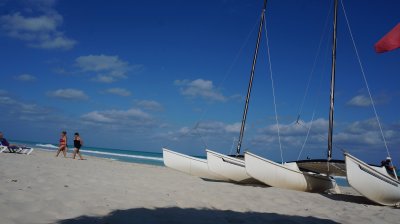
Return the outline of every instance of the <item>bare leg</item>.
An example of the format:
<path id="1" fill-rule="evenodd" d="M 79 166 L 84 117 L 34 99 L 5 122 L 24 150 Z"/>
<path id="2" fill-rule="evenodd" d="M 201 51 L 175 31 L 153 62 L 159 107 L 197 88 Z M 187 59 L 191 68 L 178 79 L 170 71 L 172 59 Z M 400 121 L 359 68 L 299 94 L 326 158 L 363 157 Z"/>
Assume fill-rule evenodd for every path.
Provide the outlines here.
<path id="1" fill-rule="evenodd" d="M 67 154 L 67 149 L 68 148 L 64 147 L 63 154 L 64 154 L 64 158 L 66 158 Z"/>
<path id="2" fill-rule="evenodd" d="M 73 154 L 73 159 L 75 159 L 77 152 L 77 148 L 75 148 Z"/>
<path id="3" fill-rule="evenodd" d="M 58 157 L 58 156 L 62 150 L 63 150 L 64 146 L 60 146 L 57 152 L 56 157 Z"/>
<path id="4" fill-rule="evenodd" d="M 83 158 L 80 152 L 76 153 L 79 155 L 81 161 L 82 159 L 83 161 Z"/>

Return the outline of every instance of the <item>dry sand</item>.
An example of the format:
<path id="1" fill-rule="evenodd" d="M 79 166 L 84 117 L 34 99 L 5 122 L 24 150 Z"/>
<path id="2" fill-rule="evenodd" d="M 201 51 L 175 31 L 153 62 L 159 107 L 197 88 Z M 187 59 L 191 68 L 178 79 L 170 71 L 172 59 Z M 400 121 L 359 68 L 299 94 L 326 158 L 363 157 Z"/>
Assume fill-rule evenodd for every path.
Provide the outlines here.
<path id="1" fill-rule="evenodd" d="M 375 205 L 357 194 L 350 188 L 342 188 L 346 195 L 326 195 L 300 192 L 269 187 L 236 185 L 238 184 L 205 181 L 164 167 L 127 163 L 91 157 L 83 161 L 60 157 L 54 158 L 55 153 L 36 150 L 30 156 L 5 153 L 0 154 L 0 223 L 100 223 L 104 224 L 127 223 L 400 223 L 400 209 Z"/>

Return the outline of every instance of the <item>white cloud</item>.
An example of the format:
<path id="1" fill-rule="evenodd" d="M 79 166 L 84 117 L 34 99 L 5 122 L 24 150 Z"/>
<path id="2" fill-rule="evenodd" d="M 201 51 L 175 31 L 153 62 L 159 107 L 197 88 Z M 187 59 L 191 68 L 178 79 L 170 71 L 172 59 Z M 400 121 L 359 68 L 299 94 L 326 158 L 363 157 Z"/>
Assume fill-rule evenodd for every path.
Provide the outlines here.
<path id="1" fill-rule="evenodd" d="M 347 105 L 351 106 L 362 107 L 367 107 L 372 105 L 371 99 L 367 96 L 362 94 L 355 96 L 347 102 Z M 387 103 L 390 99 L 387 95 L 383 94 L 380 95 L 373 98 L 373 100 L 375 105 Z"/>
<path id="2" fill-rule="evenodd" d="M 225 131 L 229 132 L 230 133 L 238 133 L 240 132 L 241 124 L 240 122 L 236 122 L 238 123 L 231 124 L 227 124 L 225 127 Z"/>
<path id="3" fill-rule="evenodd" d="M 220 140 L 225 137 L 230 137 L 239 133 L 240 129 L 241 123 L 237 123 L 229 124 L 223 122 L 217 121 L 206 121 L 204 122 L 200 122 L 195 125 L 196 126 L 191 128 L 189 127 L 182 127 L 175 131 L 171 131 L 164 133 L 158 135 L 158 137 L 175 140 L 179 140 L 184 137 L 195 137 L 193 136 L 199 137 L 199 136 L 203 137 L 219 139 Z"/>
<path id="4" fill-rule="evenodd" d="M 226 97 L 221 94 L 214 86 L 212 81 L 209 80 L 197 79 L 192 81 L 190 80 L 176 80 L 175 79 L 174 84 L 181 87 L 180 90 L 181 94 L 188 97 L 195 98 L 199 97 L 207 100 L 216 101 L 226 101 Z"/>
<path id="5" fill-rule="evenodd" d="M 59 48 L 64 49 L 71 49 L 76 43 L 76 41 L 64 37 L 62 33 L 57 33 L 56 35 L 52 37 L 46 36 L 43 41 L 40 42 L 36 44 L 31 44 L 30 46 L 37 48 L 46 49 L 55 49 Z"/>
<path id="6" fill-rule="evenodd" d="M 36 79 L 36 77 L 32 75 L 28 74 L 23 74 L 16 76 L 15 79 L 20 81 L 27 82 L 35 81 Z"/>
<path id="7" fill-rule="evenodd" d="M 6 23 L 3 24 L 5 28 L 18 32 L 28 31 L 33 32 L 41 32 L 54 31 L 61 22 L 62 24 L 62 18 L 59 14 L 49 15 L 44 15 L 36 17 L 27 18 L 22 16 L 19 12 L 10 15 L 6 15 L 2 16 L 2 20 Z"/>
<path id="8" fill-rule="evenodd" d="M 346 126 L 346 128 L 341 132 L 334 136 L 334 140 L 339 144 L 349 148 L 373 148 L 378 149 L 383 148 L 383 141 L 382 137 L 377 120 L 374 118 L 365 120 L 353 122 Z M 386 139 L 390 142 L 399 142 L 400 134 L 399 129 L 392 125 L 383 125 L 383 132 Z"/>
<path id="9" fill-rule="evenodd" d="M 25 16 L 18 12 L 11 14 L 0 16 L 0 25 L 9 37 L 15 38 L 26 42 L 31 47 L 45 49 L 62 49 L 67 50 L 73 48 L 77 42 L 76 41 L 66 37 L 63 32 L 59 31 L 58 27 L 62 25 L 63 21 L 63 17 L 58 12 L 51 8 L 44 9 L 46 10 L 41 10 L 44 14 L 36 16 Z M 52 3 L 46 6 L 51 7 Z"/>
<path id="10" fill-rule="evenodd" d="M 59 89 L 54 91 L 48 92 L 48 96 L 68 100 L 87 100 L 88 98 L 88 97 L 82 90 L 72 89 Z"/>
<path id="11" fill-rule="evenodd" d="M 120 96 L 122 96 L 126 97 L 131 95 L 131 92 L 130 91 L 123 88 L 110 88 L 104 91 L 107 93 L 112 94 Z"/>
<path id="12" fill-rule="evenodd" d="M 375 150 L 384 149 L 384 144 L 376 119 L 366 119 L 368 120 L 357 121 L 347 124 L 335 124 L 333 140 L 334 149 L 357 150 Z M 292 150 L 300 150 L 306 138 L 307 132 L 312 122 L 303 122 L 302 120 L 300 124 L 293 123 L 280 125 L 281 144 L 284 148 Z M 320 118 L 313 122 L 306 145 L 306 149 L 316 149 L 321 152 L 327 148 L 327 141 L 328 121 L 324 119 Z M 278 145 L 278 138 L 276 125 L 270 125 L 259 130 L 259 133 L 252 137 L 251 142 L 256 145 L 277 149 Z M 390 125 L 382 124 L 385 137 L 389 145 L 400 146 L 400 128 L 394 124 Z"/>
<path id="13" fill-rule="evenodd" d="M 117 81 L 117 79 L 113 77 L 105 75 L 97 75 L 96 77 L 92 79 L 94 81 L 104 83 L 112 83 Z"/>
<path id="14" fill-rule="evenodd" d="M 128 63 L 121 60 L 120 60 L 118 56 L 109 56 L 105 55 L 101 54 L 103 55 L 95 55 L 81 56 L 76 59 L 76 63 L 78 67 L 79 67 L 84 71 L 95 71 L 95 72 L 111 70 L 109 71 L 119 71 L 121 72 L 127 70 Z M 119 72 L 119 76 L 124 76 L 124 74 Z"/>
<path id="15" fill-rule="evenodd" d="M 93 81 L 101 82 L 106 83 L 111 83 L 117 81 L 121 79 L 127 78 L 128 71 L 139 70 L 144 66 L 140 65 L 131 65 L 127 62 L 122 60 L 117 56 L 110 56 L 102 54 L 100 55 L 93 55 L 81 56 L 75 59 L 75 63 L 78 68 L 80 68 L 81 72 L 92 72 L 96 74 L 95 78 L 93 78 Z"/>
<path id="16" fill-rule="evenodd" d="M 305 122 L 301 120 L 300 119 L 298 124 L 295 122 L 288 124 L 280 124 L 279 127 L 280 134 L 285 135 L 304 135 L 309 127 L 312 125 L 312 128 L 313 132 L 316 132 L 320 134 L 327 132 L 328 128 L 328 121 L 324 119 L 320 118 L 313 121 Z M 278 130 L 276 124 L 272 124 L 274 125 L 269 125 L 266 127 L 260 129 L 258 133 L 265 134 L 269 134 L 276 135 Z"/>
<path id="17" fill-rule="evenodd" d="M 366 107 L 371 105 L 371 101 L 370 98 L 364 95 L 357 95 L 347 102 L 347 105 L 354 106 L 362 107 Z"/>
<path id="18" fill-rule="evenodd" d="M 97 111 L 93 111 L 93 112 L 88 113 L 80 117 L 87 121 L 97 122 L 104 123 L 111 123 L 115 120 L 102 113 Z"/>
<path id="19" fill-rule="evenodd" d="M 163 106 L 159 102 L 152 100 L 138 100 L 137 102 L 136 100 L 136 105 L 142 108 L 149 110 L 157 111 L 161 111 L 163 110 Z"/>
<path id="20" fill-rule="evenodd" d="M 374 118 L 369 119 L 360 121 L 356 121 L 348 125 L 345 130 L 349 133 L 361 133 L 366 131 L 364 130 L 378 130 L 379 127 L 376 119 Z"/>
<path id="21" fill-rule="evenodd" d="M 135 108 L 133 108 L 126 110 L 116 110 L 94 111 L 85 114 L 81 116 L 81 119 L 88 124 L 97 126 L 101 126 L 114 129 L 126 129 L 133 130 L 137 129 L 139 131 L 145 128 L 150 128 L 155 126 L 155 121 L 151 115 L 139 109 Z"/>
<path id="22" fill-rule="evenodd" d="M 326 140 L 325 139 L 327 135 L 329 122 L 326 119 L 320 118 L 310 121 L 306 122 L 300 119 L 298 123 L 294 122 L 287 124 L 280 123 L 279 130 L 281 143 L 283 147 L 294 149 L 300 149 L 306 138 L 307 133 L 310 127 L 311 127 L 307 143 L 307 148 L 315 148 L 322 147 L 321 143 L 325 144 Z M 276 124 L 272 124 L 258 130 L 258 132 L 252 139 L 253 144 L 266 146 L 267 145 L 272 148 L 277 148 L 279 143 L 278 134 L 278 129 Z"/>

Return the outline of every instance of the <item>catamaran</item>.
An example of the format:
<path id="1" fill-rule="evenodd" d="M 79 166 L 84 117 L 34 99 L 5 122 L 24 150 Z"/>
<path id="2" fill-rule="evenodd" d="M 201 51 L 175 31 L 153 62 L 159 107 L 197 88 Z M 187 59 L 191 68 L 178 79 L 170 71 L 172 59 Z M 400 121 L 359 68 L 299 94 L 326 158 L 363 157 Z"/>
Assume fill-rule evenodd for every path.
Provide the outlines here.
<path id="1" fill-rule="evenodd" d="M 263 27 L 265 20 L 265 14 L 267 3 L 267 1 L 265 0 L 261 15 L 259 26 L 258 33 L 254 55 L 251 69 L 249 82 L 247 91 L 245 104 L 242 119 L 240 132 L 236 149 L 236 155 L 226 155 L 215 152 L 216 151 L 206 150 L 207 154 L 207 160 L 209 169 L 213 172 L 226 177 L 231 180 L 235 182 L 244 183 L 252 183 L 257 181 L 250 176 L 246 171 L 244 157 L 240 153 L 245 129 L 247 114 L 249 106 L 250 98 L 254 76 L 258 53 Z"/>
<path id="2" fill-rule="evenodd" d="M 395 171 L 390 175 L 388 171 L 385 166 L 378 166 L 370 165 L 364 162 L 350 154 L 346 152 L 345 154 L 346 167 L 347 179 L 350 185 L 358 192 L 370 200 L 375 202 L 379 204 L 391 206 L 400 206 L 400 182 Z"/>
<path id="3" fill-rule="evenodd" d="M 264 3 L 261 15 L 255 51 L 254 53 L 250 76 L 242 119 L 240 132 L 235 155 L 225 155 L 206 148 L 207 160 L 197 158 L 178 153 L 163 147 L 163 152 L 164 164 L 168 167 L 193 175 L 195 175 L 209 179 L 220 180 L 227 180 L 238 183 L 252 183 L 259 182 L 247 174 L 245 167 L 244 157 L 240 153 L 244 134 L 247 115 L 252 86 L 254 77 L 255 69 L 262 32 L 262 28 L 265 21 L 265 12 L 267 4 L 267 0 L 264 0 Z"/>
<path id="4" fill-rule="evenodd" d="M 352 39 L 354 48 L 359 61 L 365 84 L 367 88 L 373 110 L 380 130 L 381 136 L 385 146 L 387 154 L 386 161 L 382 161 L 381 166 L 370 165 L 352 155 L 347 152 L 344 153 L 346 164 L 346 169 L 347 179 L 349 183 L 354 189 L 367 198 L 379 204 L 393 206 L 400 206 L 400 182 L 397 175 L 395 167 L 393 165 L 390 154 L 375 106 L 373 99 L 369 90 L 368 83 L 364 73 L 364 70 L 359 58 L 357 49 L 353 37 Z M 379 53 L 396 49 L 400 46 L 400 23 L 395 28 L 383 37 L 375 46 L 375 50 Z M 351 33 L 350 27 L 349 25 L 350 35 Z"/>
<path id="5" fill-rule="evenodd" d="M 329 122 L 328 143 L 328 155 L 326 160 L 322 159 L 316 160 L 308 160 L 289 162 L 280 164 L 271 160 L 261 157 L 250 152 L 245 152 L 245 167 L 248 174 L 258 180 L 266 184 L 271 186 L 295 190 L 311 192 L 324 192 L 328 190 L 335 192 L 340 192 L 335 181 L 331 175 L 335 174 L 336 175 L 345 174 L 344 169 L 344 161 L 338 160 L 331 161 L 332 157 L 332 144 L 333 122 L 334 95 L 336 60 L 337 12 L 338 4 L 338 0 L 334 0 L 333 32 L 332 55 L 330 102 Z"/>
<path id="6" fill-rule="evenodd" d="M 393 166 L 389 167 L 371 165 L 366 163 L 347 152 L 344 152 L 345 160 L 332 160 L 332 154 L 333 112 L 334 100 L 336 45 L 337 16 L 338 0 L 334 0 L 334 12 L 333 35 L 332 58 L 331 81 L 329 122 L 328 139 L 328 148 L 327 159 L 311 160 L 303 160 L 281 164 L 269 160 L 248 152 L 245 153 L 245 167 L 249 175 L 271 186 L 279 187 L 302 191 L 325 191 L 332 187 L 338 188 L 330 176 L 346 176 L 351 187 L 370 200 L 383 205 L 396 206 L 400 206 L 400 182 Z M 388 157 L 390 160 L 390 155 L 374 104 L 361 63 L 360 64 L 361 70 L 364 77 L 364 81 L 368 91 L 385 146 L 387 150 Z M 359 57 L 346 14 L 346 19 L 357 57 Z M 345 9 L 341 1 L 343 9 Z"/>

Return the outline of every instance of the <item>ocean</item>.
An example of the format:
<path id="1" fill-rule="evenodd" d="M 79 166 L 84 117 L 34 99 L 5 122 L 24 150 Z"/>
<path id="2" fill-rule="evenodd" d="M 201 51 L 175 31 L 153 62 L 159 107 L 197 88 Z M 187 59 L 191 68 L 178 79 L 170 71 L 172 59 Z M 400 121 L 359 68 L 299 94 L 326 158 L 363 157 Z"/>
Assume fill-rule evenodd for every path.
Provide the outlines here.
<path id="1" fill-rule="evenodd" d="M 84 147 L 80 150 L 82 153 L 83 157 L 86 155 L 92 156 L 114 160 L 126 162 L 137 163 L 152 165 L 160 166 L 164 166 L 162 153 L 154 152 L 134 151 L 130 150 L 118 149 L 114 149 L 94 147 L 88 147 Z M 48 151 L 54 151 L 55 154 L 59 146 L 49 143 L 45 143 L 33 142 L 16 140 L 12 142 L 18 145 L 23 145 L 25 146 Z M 68 153 L 72 153 L 74 149 L 69 146 Z"/>
<path id="2" fill-rule="evenodd" d="M 137 151 L 120 149 L 116 149 L 93 147 L 84 147 L 80 150 L 82 153 L 83 157 L 86 155 L 98 157 L 113 160 L 125 162 L 137 163 L 151 165 L 160 166 L 164 166 L 163 160 L 163 156 L 161 152 L 151 152 Z M 25 141 L 16 140 L 11 142 L 16 144 L 43 150 L 50 151 L 54 151 L 55 154 L 59 146 L 54 144 Z M 338 185 L 343 186 L 349 186 L 346 178 L 340 177 L 336 177 L 335 179 Z M 71 153 L 73 152 L 73 148 L 69 148 L 68 152 Z M 206 158 L 202 156 L 201 158 Z M 195 156 L 200 157 L 201 156 Z"/>

